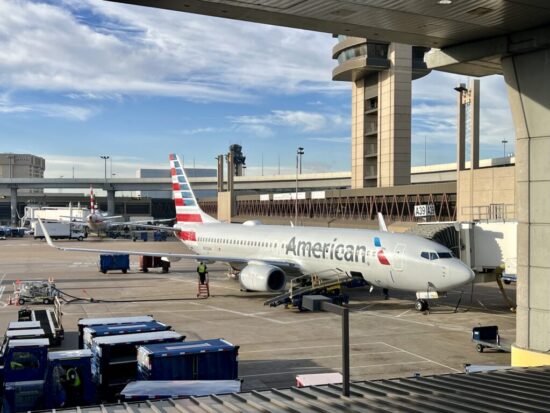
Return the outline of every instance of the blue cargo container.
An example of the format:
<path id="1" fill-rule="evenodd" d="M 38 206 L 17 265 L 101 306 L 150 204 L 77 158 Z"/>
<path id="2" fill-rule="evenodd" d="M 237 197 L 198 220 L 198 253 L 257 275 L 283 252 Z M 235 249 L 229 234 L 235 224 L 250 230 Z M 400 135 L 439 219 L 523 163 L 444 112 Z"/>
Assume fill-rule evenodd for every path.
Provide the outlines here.
<path id="1" fill-rule="evenodd" d="M 1 379 L 4 389 L 4 393 L 2 396 L 2 412 L 7 413 L 35 410 L 40 409 L 43 404 L 44 395 L 45 375 L 47 363 L 47 348 L 49 345 L 49 339 L 21 339 L 11 340 L 9 344 L 10 348 L 9 353 L 5 355 L 4 366 L 9 366 L 9 369 L 3 368 L 0 371 Z"/>
<path id="2" fill-rule="evenodd" d="M 85 318 L 79 319 L 77 326 L 79 335 L 78 340 L 78 345 L 79 349 L 83 349 L 83 338 L 84 328 L 89 327 L 105 325 L 117 325 L 139 323 L 143 323 L 152 322 L 156 320 L 151 316 L 125 316 L 123 317 L 114 317 L 92 318 Z"/>
<path id="3" fill-rule="evenodd" d="M 105 274 L 107 271 L 114 270 L 120 270 L 124 273 L 126 273 L 130 267 L 129 262 L 129 254 L 101 254 L 99 266 L 100 266 L 100 271 Z"/>
<path id="4" fill-rule="evenodd" d="M 138 349 L 138 379 L 143 380 L 233 380 L 238 378 L 238 347 L 222 339 L 212 339 L 210 340 L 195 341 L 176 344 L 166 344 L 144 345 Z"/>
<path id="5" fill-rule="evenodd" d="M 91 348 L 92 344 L 92 341 L 95 337 L 112 336 L 124 334 L 134 334 L 139 333 L 170 330 L 171 326 L 156 321 L 137 323 L 132 323 L 116 325 L 102 325 L 84 328 L 83 333 L 83 348 Z"/>
<path id="6" fill-rule="evenodd" d="M 57 351 L 48 353 L 48 371 L 46 383 L 45 400 L 45 408 L 54 409 L 93 404 L 97 402 L 96 395 L 95 386 L 92 379 L 91 366 L 91 362 L 92 354 L 90 350 L 70 350 L 68 351 Z"/>
<path id="7" fill-rule="evenodd" d="M 110 399 L 116 396 L 129 381 L 136 380 L 137 372 L 137 348 L 142 345 L 164 343 L 176 343 L 181 342 L 186 338 L 178 333 L 171 331 L 160 331 L 135 334 L 129 334 L 113 336 L 96 337 L 92 342 L 92 374 L 95 382 L 98 386 L 102 398 Z"/>

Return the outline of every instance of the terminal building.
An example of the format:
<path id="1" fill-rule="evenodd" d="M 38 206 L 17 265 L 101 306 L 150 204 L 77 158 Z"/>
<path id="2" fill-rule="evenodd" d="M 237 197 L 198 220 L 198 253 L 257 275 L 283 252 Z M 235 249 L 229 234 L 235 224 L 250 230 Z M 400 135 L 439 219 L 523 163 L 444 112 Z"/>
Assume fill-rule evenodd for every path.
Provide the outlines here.
<path id="1" fill-rule="evenodd" d="M 43 178 L 45 169 L 45 159 L 34 155 L 28 154 L 0 153 L 0 178 L 6 178 L 10 179 L 17 178 Z M 37 194 L 42 193 L 42 189 L 27 189 L 22 191 L 23 194 Z M 9 189 L 0 189 L 0 196 L 9 196 L 10 192 Z"/>

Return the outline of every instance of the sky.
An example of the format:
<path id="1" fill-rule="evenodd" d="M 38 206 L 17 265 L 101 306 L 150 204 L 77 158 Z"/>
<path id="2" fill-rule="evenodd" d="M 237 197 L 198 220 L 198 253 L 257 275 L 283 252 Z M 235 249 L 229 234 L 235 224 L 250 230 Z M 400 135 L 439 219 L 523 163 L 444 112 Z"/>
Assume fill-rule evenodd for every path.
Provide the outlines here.
<path id="1" fill-rule="evenodd" d="M 134 176 L 138 167 L 166 167 L 168 153 L 181 153 L 187 166 L 215 167 L 215 156 L 227 152 L 229 144 L 240 143 L 247 158 L 247 175 L 293 173 L 297 146 L 304 146 L 303 172 L 349 171 L 351 162 L 350 134 L 351 83 L 331 81 L 331 73 L 336 64 L 330 55 L 336 40 L 329 34 L 312 32 L 114 3 L 100 0 L 0 0 L 0 152 L 33 153 L 46 157 L 46 177 L 85 177 L 104 176 L 104 164 L 99 155 L 110 155 L 109 174 L 120 177 Z M 413 82 L 412 165 L 436 164 L 455 161 L 456 118 L 456 93 L 452 87 L 469 80 L 464 76 L 434 72 Z M 506 152 L 514 152 L 513 126 L 504 82 L 500 75 L 481 79 L 481 159 L 503 155 L 502 138 L 508 139 Z"/>

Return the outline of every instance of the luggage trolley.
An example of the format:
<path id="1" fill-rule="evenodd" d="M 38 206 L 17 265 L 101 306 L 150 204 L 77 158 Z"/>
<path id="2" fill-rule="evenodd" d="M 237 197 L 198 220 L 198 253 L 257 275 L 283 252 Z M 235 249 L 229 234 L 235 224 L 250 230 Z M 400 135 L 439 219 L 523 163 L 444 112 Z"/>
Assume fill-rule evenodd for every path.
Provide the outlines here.
<path id="1" fill-rule="evenodd" d="M 485 348 L 490 348 L 499 351 L 507 352 L 511 352 L 511 345 L 505 341 L 501 340 L 498 329 L 498 326 L 480 326 L 472 328 L 472 340 L 476 345 L 476 351 L 483 352 Z"/>

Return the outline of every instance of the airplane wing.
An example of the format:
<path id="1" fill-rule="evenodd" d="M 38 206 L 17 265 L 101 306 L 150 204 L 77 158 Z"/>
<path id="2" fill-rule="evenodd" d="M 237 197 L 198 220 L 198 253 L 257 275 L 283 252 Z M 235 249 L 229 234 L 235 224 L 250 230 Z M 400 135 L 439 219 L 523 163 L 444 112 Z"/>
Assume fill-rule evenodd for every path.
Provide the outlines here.
<path id="1" fill-rule="evenodd" d="M 199 261 L 212 262 L 219 262 L 241 264 L 246 264 L 250 262 L 260 262 L 276 266 L 285 269 L 300 270 L 300 264 L 291 261 L 272 259 L 268 259 L 240 258 L 224 256 L 210 256 L 194 254 L 168 253 L 162 252 L 140 251 L 116 250 L 96 249 L 82 248 L 64 247 L 54 244 L 41 219 L 38 219 L 46 240 L 49 246 L 62 251 L 75 252 L 83 252 L 101 254 L 124 254 L 131 255 L 154 256 L 158 256 L 170 258 L 186 259 Z"/>
<path id="2" fill-rule="evenodd" d="M 140 224 L 135 225 L 140 227 L 138 228 L 142 228 L 152 230 L 158 230 L 172 232 L 178 232 L 182 231 L 181 229 L 173 227 L 157 225 L 141 224 Z M 129 225 L 126 222 L 127 226 L 131 226 L 133 225 Z M 118 226 L 116 225 L 109 225 L 112 226 Z"/>

